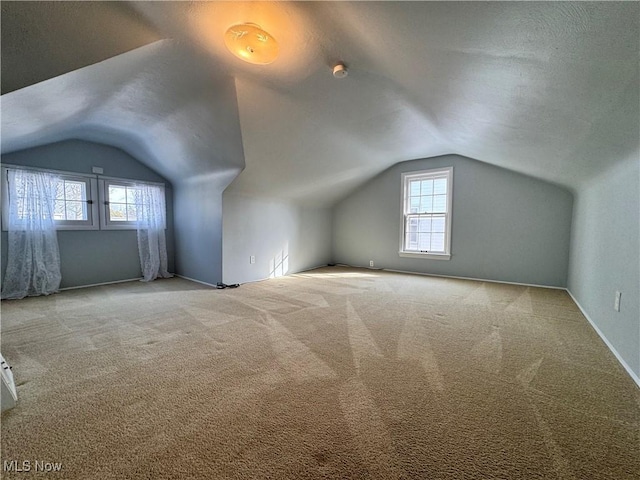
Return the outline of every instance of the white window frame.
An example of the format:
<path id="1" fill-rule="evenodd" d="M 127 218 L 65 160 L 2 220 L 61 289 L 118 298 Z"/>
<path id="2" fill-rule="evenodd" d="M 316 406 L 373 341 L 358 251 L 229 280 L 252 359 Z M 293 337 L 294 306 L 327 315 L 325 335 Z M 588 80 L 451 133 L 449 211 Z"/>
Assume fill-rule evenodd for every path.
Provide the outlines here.
<path id="1" fill-rule="evenodd" d="M 453 167 L 446 167 L 434 169 L 402 173 L 402 203 L 400 234 L 400 241 L 399 256 L 404 257 L 429 259 L 448 260 L 451 258 L 451 238 L 453 183 Z M 445 229 L 444 252 L 439 252 L 419 251 L 409 250 L 405 249 L 406 242 L 405 239 L 406 225 L 410 217 L 421 214 L 413 214 L 409 213 L 410 181 L 433 179 L 438 178 L 447 178 L 447 187 L 446 212 L 444 213 L 445 225 Z"/>
<path id="2" fill-rule="evenodd" d="M 160 187 L 162 191 L 162 195 L 165 195 L 165 185 L 161 183 L 142 181 L 136 181 L 114 177 L 108 177 L 100 176 L 98 181 L 100 202 L 100 228 L 103 230 L 136 230 L 136 221 L 111 221 L 109 211 L 109 185 L 125 186 L 132 187 L 136 185 L 152 185 Z"/>
<path id="3" fill-rule="evenodd" d="M 54 170 L 8 165 L 3 165 L 1 169 L 2 181 L 2 230 L 8 231 L 9 207 L 9 197 L 8 170 L 23 170 L 40 171 L 54 174 L 64 180 L 82 182 L 86 184 L 85 190 L 87 197 L 85 201 L 87 202 L 87 220 L 54 220 L 55 225 L 57 230 L 95 230 L 99 229 L 97 191 L 98 193 L 97 182 L 95 176 L 76 173 L 63 172 Z"/>

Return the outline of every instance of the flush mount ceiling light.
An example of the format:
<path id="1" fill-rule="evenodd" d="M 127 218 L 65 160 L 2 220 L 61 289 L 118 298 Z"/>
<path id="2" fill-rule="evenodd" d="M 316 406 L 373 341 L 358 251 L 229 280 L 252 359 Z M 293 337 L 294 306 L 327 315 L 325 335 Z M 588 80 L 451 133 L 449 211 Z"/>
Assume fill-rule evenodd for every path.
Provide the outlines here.
<path id="1" fill-rule="evenodd" d="M 248 23 L 231 26 L 225 33 L 225 44 L 230 51 L 239 58 L 250 63 L 255 64 L 263 65 L 272 63 L 277 57 L 279 52 L 279 48 L 277 42 L 270 34 L 263 30 L 257 24 Z"/>

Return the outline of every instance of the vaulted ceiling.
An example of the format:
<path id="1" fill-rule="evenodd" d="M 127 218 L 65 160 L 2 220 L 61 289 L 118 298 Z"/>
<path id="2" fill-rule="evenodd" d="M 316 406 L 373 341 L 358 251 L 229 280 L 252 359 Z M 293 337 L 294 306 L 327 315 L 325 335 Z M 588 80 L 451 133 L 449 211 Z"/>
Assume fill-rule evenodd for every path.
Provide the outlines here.
<path id="1" fill-rule="evenodd" d="M 328 206 L 358 185 L 398 161 L 455 153 L 575 188 L 614 162 L 639 153 L 639 97 L 640 5 L 632 2 L 165 2 L 2 2 L 2 152 L 6 152 L 69 138 L 83 138 L 108 143 L 127 150 L 174 181 L 241 165 L 234 152 L 243 151 L 246 168 L 229 188 L 240 193 L 275 196 Z M 281 52 L 276 62 L 266 66 L 247 65 L 225 50 L 222 36 L 229 25 L 242 22 L 258 23 L 278 40 Z M 350 76 L 339 80 L 332 77 L 331 68 L 338 59 L 347 63 Z M 242 138 L 234 138 L 233 129 L 239 121 Z M 235 96 L 225 80 L 235 78 Z M 242 142 L 239 149 L 227 142 Z"/>

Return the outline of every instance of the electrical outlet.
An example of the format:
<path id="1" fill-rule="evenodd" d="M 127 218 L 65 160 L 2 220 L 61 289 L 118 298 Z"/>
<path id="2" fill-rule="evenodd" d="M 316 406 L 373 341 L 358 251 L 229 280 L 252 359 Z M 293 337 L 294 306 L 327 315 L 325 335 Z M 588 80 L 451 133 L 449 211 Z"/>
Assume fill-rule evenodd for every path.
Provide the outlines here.
<path id="1" fill-rule="evenodd" d="M 614 309 L 614 310 L 618 312 L 620 311 L 620 306 L 621 292 L 617 291 L 615 292 Z"/>
<path id="2" fill-rule="evenodd" d="M 374 267 L 374 261 L 372 260 L 370 260 L 369 265 L 370 267 Z"/>
<path id="3" fill-rule="evenodd" d="M 250 256 L 250 264 L 255 264 L 256 260 L 255 256 L 251 255 L 253 256 Z"/>

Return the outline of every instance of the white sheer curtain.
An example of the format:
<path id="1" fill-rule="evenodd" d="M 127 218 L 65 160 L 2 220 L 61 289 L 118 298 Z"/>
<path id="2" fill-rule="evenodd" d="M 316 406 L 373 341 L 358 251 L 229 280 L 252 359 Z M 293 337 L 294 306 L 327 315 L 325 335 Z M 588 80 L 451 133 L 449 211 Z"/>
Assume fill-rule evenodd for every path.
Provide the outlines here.
<path id="1" fill-rule="evenodd" d="M 168 265 L 165 232 L 166 224 L 166 211 L 164 191 L 161 187 L 147 184 L 139 184 L 135 186 L 140 198 L 136 201 L 137 207 L 136 211 L 137 219 L 137 232 L 139 253 L 143 277 L 142 281 L 149 282 L 159 277 L 164 278 L 173 277 L 168 271 Z"/>
<path id="2" fill-rule="evenodd" d="M 54 209 L 56 186 L 59 181 L 58 177 L 50 173 L 17 169 L 9 169 L 7 172 L 9 205 L 8 232 L 8 255 L 7 266 L 1 292 L 1 299 L 17 299 L 34 295 L 47 295 L 58 291 L 61 279 L 59 250 L 54 220 Z"/>

